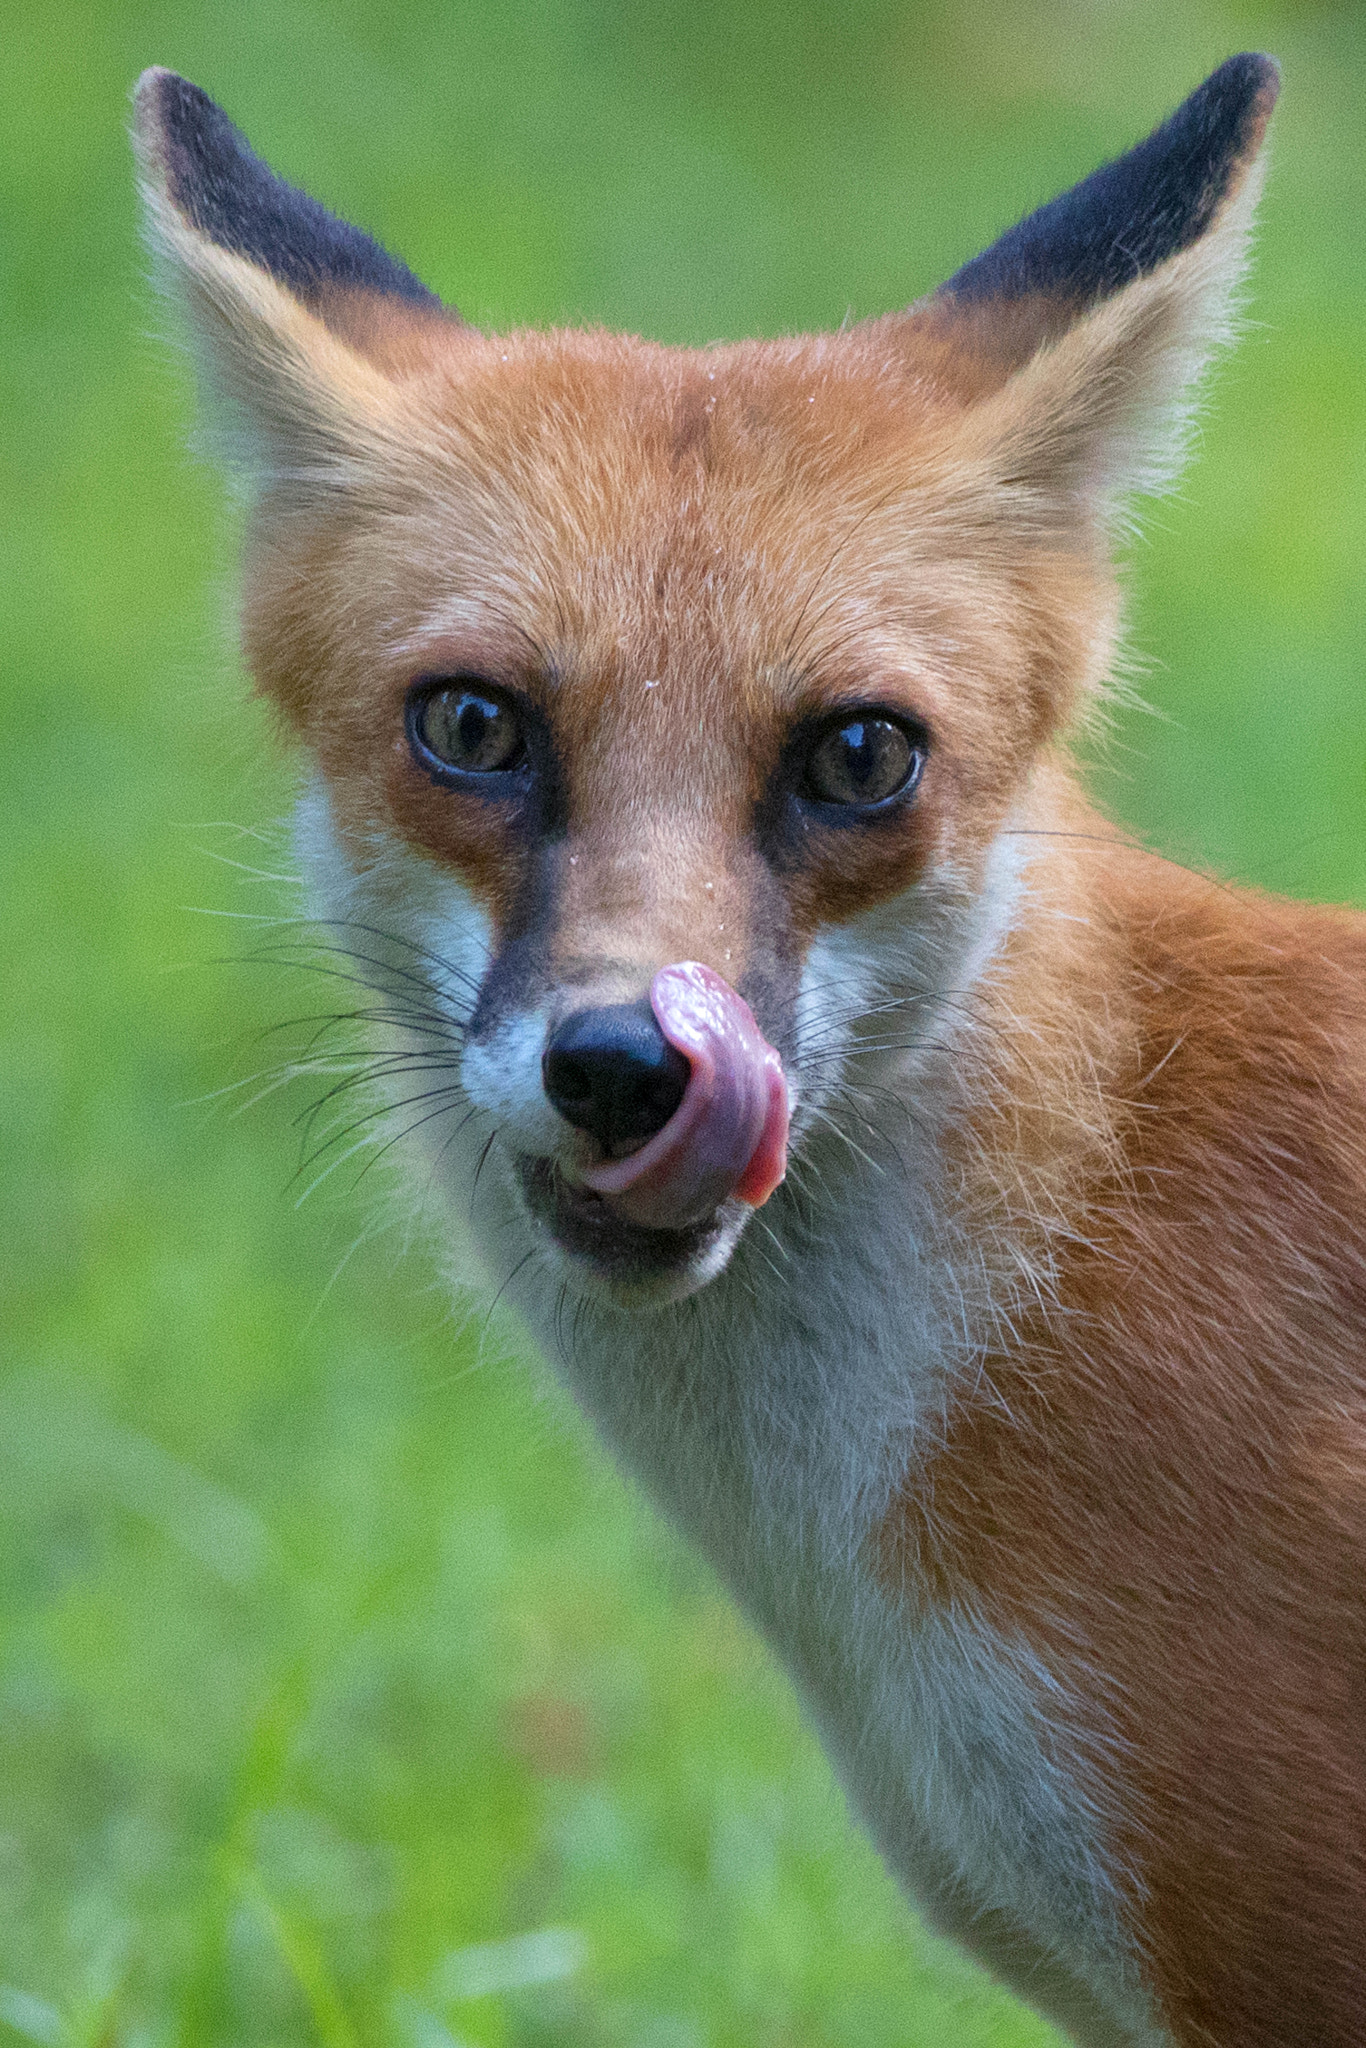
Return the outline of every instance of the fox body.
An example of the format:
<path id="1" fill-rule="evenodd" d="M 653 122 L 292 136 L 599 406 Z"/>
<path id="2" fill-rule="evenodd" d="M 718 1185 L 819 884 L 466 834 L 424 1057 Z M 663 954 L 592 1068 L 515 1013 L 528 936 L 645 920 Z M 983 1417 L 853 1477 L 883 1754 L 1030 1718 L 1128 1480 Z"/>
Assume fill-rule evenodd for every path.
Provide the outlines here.
<path id="1" fill-rule="evenodd" d="M 140 83 L 138 137 L 153 235 L 197 331 L 226 451 L 253 485 L 243 619 L 249 663 L 307 752 L 298 841 L 319 928 L 376 989 L 382 1083 L 458 1277 L 505 1293 L 619 1457 L 712 1561 L 793 1675 L 857 1810 L 922 1910 L 1083 2044 L 1348 2044 L 1366 2035 L 1366 920 L 1223 888 L 1133 848 L 1091 811 L 1068 766 L 1065 736 L 1104 690 L 1117 620 L 1110 540 L 1118 507 L 1172 471 L 1187 391 L 1227 329 L 1277 76 L 1268 59 L 1232 58 L 1151 138 L 1024 222 L 912 310 L 830 336 L 679 351 L 597 332 L 479 334 L 368 238 L 273 178 L 211 101 L 165 71 Z"/>

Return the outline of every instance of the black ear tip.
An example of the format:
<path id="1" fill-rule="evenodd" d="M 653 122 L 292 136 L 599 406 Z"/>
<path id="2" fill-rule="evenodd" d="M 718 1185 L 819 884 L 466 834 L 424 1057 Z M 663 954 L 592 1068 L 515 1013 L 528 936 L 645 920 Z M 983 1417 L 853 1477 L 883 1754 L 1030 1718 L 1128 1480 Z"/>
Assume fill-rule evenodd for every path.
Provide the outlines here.
<path id="1" fill-rule="evenodd" d="M 134 90 L 134 103 L 138 141 L 145 157 L 159 169 L 174 203 L 194 218 L 199 187 L 249 165 L 264 173 L 246 140 L 224 112 L 198 85 L 169 69 L 154 66 L 143 72 Z"/>
<path id="2" fill-rule="evenodd" d="M 188 82 L 167 68 L 160 66 L 150 66 L 141 73 L 134 86 L 132 95 L 140 126 L 155 116 L 163 90 L 169 86 L 187 86 Z"/>
<path id="3" fill-rule="evenodd" d="M 190 98 L 211 105 L 203 91 L 186 78 L 164 66 L 150 66 L 141 73 L 134 87 L 133 97 L 138 110 L 159 108 L 164 98 Z"/>
<path id="4" fill-rule="evenodd" d="M 937 296 L 959 304 L 988 301 L 1052 300 L 1067 319 L 1148 274 L 1203 235 L 1242 180 L 1260 144 L 1279 91 L 1280 69 L 1273 59 L 1255 52 L 1231 56 L 1143 141 L 1013 227 L 948 281 Z"/>
<path id="5" fill-rule="evenodd" d="M 219 112 L 206 95 L 190 81 L 164 67 L 154 66 L 144 70 L 134 86 L 133 97 L 136 130 L 140 142 L 158 156 L 163 156 L 167 142 L 185 125 L 186 114 Z"/>
<path id="6" fill-rule="evenodd" d="M 1207 84 L 1212 85 L 1219 81 L 1226 81 L 1230 87 L 1239 87 L 1250 97 L 1269 90 L 1273 101 L 1280 88 L 1282 74 L 1279 61 L 1267 53 L 1245 52 L 1231 56 L 1211 74 Z"/>
<path id="7" fill-rule="evenodd" d="M 440 310 L 440 302 L 407 267 L 361 230 L 333 216 L 315 200 L 275 177 L 223 110 L 195 84 L 168 69 L 154 67 L 142 73 L 134 92 L 137 147 L 149 180 L 161 184 L 173 206 L 196 231 L 221 248 L 248 258 L 313 308 L 340 292 L 366 292 Z"/>
<path id="8" fill-rule="evenodd" d="M 1245 146 L 1256 146 L 1278 99 L 1282 80 L 1281 67 L 1275 58 L 1262 53 L 1242 53 L 1229 58 L 1204 81 L 1187 104 L 1193 107 L 1204 101 L 1213 113 L 1220 112 L 1233 128 L 1240 129 Z"/>
<path id="9" fill-rule="evenodd" d="M 196 165 L 201 164 L 214 141 L 221 152 L 226 144 L 230 154 L 249 154 L 247 144 L 221 110 L 195 83 L 164 67 L 151 67 L 142 73 L 133 91 L 136 137 L 144 161 L 159 173 L 173 202 L 185 209 L 186 184 L 192 184 Z"/>

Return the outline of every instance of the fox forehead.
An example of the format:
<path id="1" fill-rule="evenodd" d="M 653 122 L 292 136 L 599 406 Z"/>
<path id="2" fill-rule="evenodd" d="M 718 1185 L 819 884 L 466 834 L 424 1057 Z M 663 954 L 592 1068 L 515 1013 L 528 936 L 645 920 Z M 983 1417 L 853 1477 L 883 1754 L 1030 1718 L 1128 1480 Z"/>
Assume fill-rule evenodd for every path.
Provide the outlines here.
<path id="1" fill-rule="evenodd" d="M 519 333 L 489 339 L 459 328 L 441 334 L 436 358 L 404 382 L 401 418 L 354 467 L 334 513 L 262 521 L 246 587 L 246 642 L 255 674 L 317 748 L 325 773 L 346 774 L 346 755 L 377 736 L 370 717 L 420 673 L 471 673 L 541 693 L 582 775 L 596 749 L 610 747 L 619 777 L 623 738 L 637 779 L 661 768 L 671 742 L 699 727 L 754 765 L 795 719 L 860 701 L 895 705 L 961 741 L 984 771 L 1016 726 L 1033 665 L 1069 666 L 1056 642 L 1106 587 L 1084 554 L 1009 543 L 991 480 L 976 477 L 953 443 L 963 401 L 869 332 L 687 352 L 597 332 Z M 1042 655 L 1033 628 L 1046 619 L 1052 640 Z M 718 786 L 719 746 L 712 749 L 710 787 Z"/>
<path id="2" fill-rule="evenodd" d="M 397 432 L 389 425 L 377 453 L 354 465 L 341 518 L 307 527 L 310 577 L 334 562 L 355 601 L 357 556 L 365 559 L 379 607 L 373 626 L 395 647 L 467 634 L 496 641 L 499 628 L 566 664 L 573 653 L 613 666 L 626 639 L 659 665 L 684 653 L 679 627 L 716 653 L 743 639 L 753 652 L 792 628 L 810 575 L 823 571 L 855 520 L 870 527 L 880 499 L 914 491 L 918 426 L 925 491 L 949 406 L 892 368 L 822 343 L 743 344 L 694 353 L 595 332 L 517 333 L 488 340 L 459 329 L 442 336 L 438 360 L 407 383 Z M 853 558 L 866 582 L 879 535 L 874 526 Z M 272 521 L 268 554 L 290 541 Z M 255 575 L 248 583 L 267 605 L 276 597 Z M 887 595 L 907 596 L 904 576 L 889 577 Z"/>

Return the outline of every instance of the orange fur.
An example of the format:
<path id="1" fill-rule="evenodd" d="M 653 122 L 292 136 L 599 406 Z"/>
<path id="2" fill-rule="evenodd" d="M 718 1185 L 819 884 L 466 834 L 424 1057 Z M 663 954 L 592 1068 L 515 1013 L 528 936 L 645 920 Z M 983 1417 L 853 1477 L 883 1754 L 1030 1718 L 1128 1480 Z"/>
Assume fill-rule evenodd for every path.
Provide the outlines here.
<path id="1" fill-rule="evenodd" d="M 1358 2039 L 1365 2003 L 1366 1745 L 1360 1690 L 1366 1639 L 1361 1593 L 1366 1501 L 1366 919 L 1234 892 L 1114 842 L 1067 837 L 1048 865 L 1068 922 L 1022 929 L 986 1003 L 995 1023 L 959 1146 L 962 1196 L 978 1236 L 1032 1262 L 1018 1310 L 914 1494 L 896 1504 L 882 1538 L 886 1568 L 911 1599 L 970 1599 L 1068 1666 L 1080 1659 L 1112 1725 L 1131 1868 L 1130 1907 L 1178 2040 L 1240 2047 Z M 1094 833 L 1097 821 L 1073 809 L 1061 829 Z"/>
<path id="2" fill-rule="evenodd" d="M 901 833 L 867 848 L 850 839 L 791 880 L 788 913 L 799 945 L 819 926 L 904 890 L 933 852 L 971 868 L 992 838 L 1032 753 L 1096 685 L 1115 603 L 1110 578 L 1088 543 L 993 533 L 989 486 L 953 455 L 960 404 L 920 385 L 874 335 L 718 348 L 697 358 L 599 333 L 452 338 L 447 361 L 406 387 L 414 434 L 332 508 L 262 507 L 246 587 L 246 647 L 253 671 L 315 752 L 356 834 L 397 822 L 412 842 L 457 865 L 503 921 L 519 884 L 517 852 L 483 813 L 428 785 L 397 739 L 396 706 L 414 672 L 470 671 L 523 690 L 553 717 L 570 770 L 570 829 L 591 834 L 632 806 L 659 818 L 670 858 L 642 865 L 671 881 L 685 922 L 696 913 L 697 886 L 677 887 L 686 852 L 705 817 L 698 869 L 725 871 L 714 843 L 738 841 L 786 730 L 799 717 L 876 697 L 925 721 L 935 737 L 935 775 Z M 444 590 L 461 623 L 447 622 L 438 599 Z M 669 958 L 663 929 L 648 950 Z"/>
<path id="3" fill-rule="evenodd" d="M 1052 1738 L 1104 1834 L 1131 1972 L 1106 1987 L 1025 1917 L 962 1883 L 929 1836 L 913 1877 L 938 1920 L 1088 2042 L 1164 2039 L 1187 2048 L 1349 2047 L 1366 2030 L 1366 1608 L 1366 919 L 1229 890 L 1127 845 L 1090 809 L 1067 764 L 1064 737 L 1103 693 L 1118 609 L 1107 538 L 1117 499 L 1170 465 L 1170 408 L 1225 327 L 1273 88 L 1264 77 L 1225 188 L 1202 190 L 1200 234 L 1098 302 L 1035 289 L 1006 302 L 948 296 L 839 336 L 678 351 L 600 332 L 480 336 L 437 308 L 352 292 L 304 298 L 200 231 L 168 195 L 167 151 L 147 145 L 155 218 L 225 389 L 252 407 L 264 447 L 246 583 L 245 642 L 255 675 L 316 763 L 353 873 L 401 848 L 479 903 L 500 959 L 530 934 L 518 1001 L 632 1001 L 663 962 L 701 960 L 747 996 L 804 1088 L 793 994 L 815 946 L 903 910 L 931 947 L 989 897 L 1003 859 L 1021 870 L 1017 899 L 966 990 L 943 992 L 943 1037 L 888 1074 L 896 1113 L 934 1128 L 935 1258 L 954 1267 L 973 1346 L 859 1554 L 910 1642 L 927 1619 L 967 1616 L 1051 1677 Z M 404 694 L 422 676 L 474 676 L 526 706 L 554 737 L 555 820 L 536 838 L 514 808 L 432 779 L 404 739 Z M 794 732 L 860 705 L 880 707 L 927 737 L 917 798 L 851 830 L 808 809 L 785 839 L 768 814 Z M 866 1194 L 865 1286 L 880 1284 L 877 1194 Z M 793 1194 L 786 1220 L 814 1260 L 822 1241 Z"/>

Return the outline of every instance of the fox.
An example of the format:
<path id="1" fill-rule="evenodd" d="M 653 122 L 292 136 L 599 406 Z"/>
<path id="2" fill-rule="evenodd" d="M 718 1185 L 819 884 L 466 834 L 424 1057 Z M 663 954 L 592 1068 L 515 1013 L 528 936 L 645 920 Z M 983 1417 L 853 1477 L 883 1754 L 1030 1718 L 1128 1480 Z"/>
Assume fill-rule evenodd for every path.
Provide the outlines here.
<path id="1" fill-rule="evenodd" d="M 1113 690 L 1121 619 L 1115 554 L 1134 500 L 1175 477 L 1205 370 L 1236 329 L 1278 65 L 1249 53 L 1227 60 L 1144 140 L 1023 219 L 914 305 L 822 334 L 684 349 L 599 330 L 479 332 L 369 235 L 277 178 L 199 87 L 157 68 L 136 86 L 135 140 L 151 244 L 200 361 L 210 437 L 247 493 L 240 625 L 246 664 L 303 764 L 295 835 L 310 919 L 374 999 L 375 1088 L 454 1285 L 500 1295 L 624 1468 L 710 1563 L 790 1676 L 857 1817 L 923 1918 L 1083 2048 L 1349 2048 L 1366 2026 L 1366 918 L 1228 885 L 1140 849 L 1092 806 L 1075 749 Z"/>

